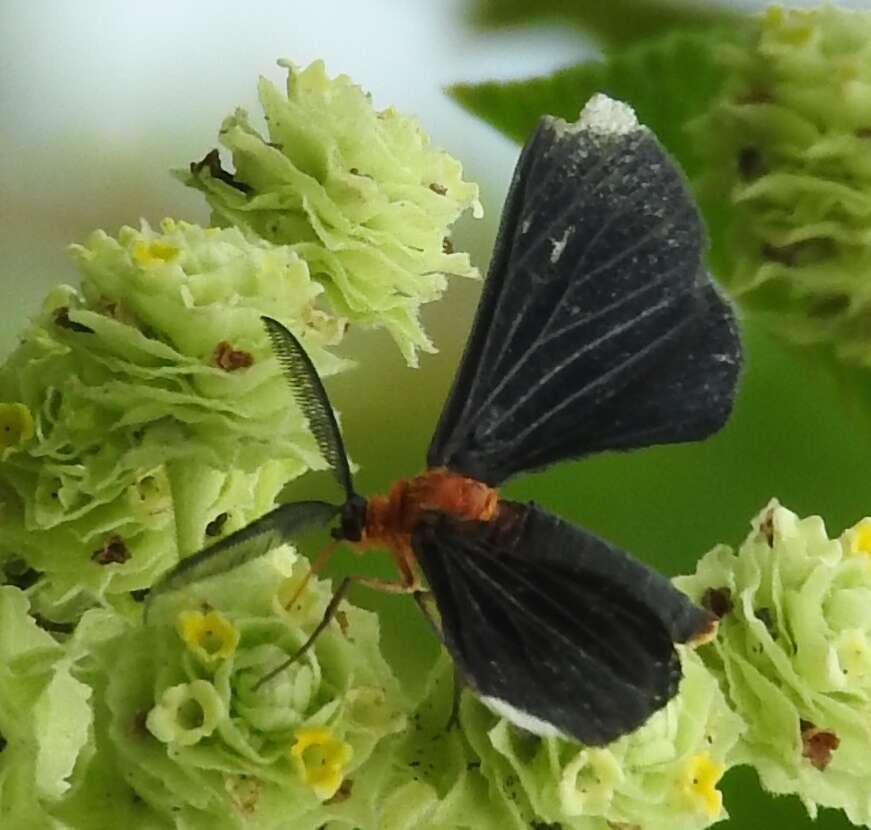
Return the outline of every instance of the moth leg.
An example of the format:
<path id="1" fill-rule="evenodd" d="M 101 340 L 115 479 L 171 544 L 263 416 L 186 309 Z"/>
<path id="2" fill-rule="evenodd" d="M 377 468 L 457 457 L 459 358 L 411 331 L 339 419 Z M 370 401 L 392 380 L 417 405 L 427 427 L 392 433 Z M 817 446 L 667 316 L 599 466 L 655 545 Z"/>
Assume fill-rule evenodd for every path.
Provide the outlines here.
<path id="1" fill-rule="evenodd" d="M 437 608 L 432 592 L 428 590 L 417 590 L 413 594 L 416 603 L 442 643 L 444 642 L 441 626 L 437 616 Z M 445 725 L 445 733 L 453 728 L 459 726 L 459 717 L 460 697 L 465 683 L 454 662 L 453 667 L 453 691 L 451 709 Z"/>
<path id="2" fill-rule="evenodd" d="M 251 690 L 256 691 L 291 665 L 309 650 L 317 638 L 327 626 L 335 614 L 341 601 L 352 584 L 358 584 L 376 590 L 387 593 L 401 594 L 414 593 L 419 590 L 417 586 L 403 581 L 394 581 L 356 575 L 344 577 L 335 591 L 325 610 L 323 617 L 307 639 L 292 656 L 262 677 L 254 685 Z"/>
<path id="3" fill-rule="evenodd" d="M 438 616 L 437 609 L 432 592 L 428 590 L 419 589 L 413 591 L 413 597 L 424 617 L 430 625 L 438 637 L 440 641 L 443 641 L 441 626 Z M 432 608 L 436 609 L 435 614 Z"/>
<path id="4" fill-rule="evenodd" d="M 453 694 L 451 710 L 448 720 L 445 727 L 446 732 L 459 727 L 459 715 L 461 696 L 462 691 L 465 685 L 463 678 L 458 670 L 456 663 L 452 663 L 453 673 Z"/>
<path id="5" fill-rule="evenodd" d="M 308 571 L 291 597 L 284 605 L 284 609 L 291 609 L 307 586 L 312 576 L 318 574 L 338 547 L 339 542 L 335 541 L 324 547 L 311 563 Z"/>

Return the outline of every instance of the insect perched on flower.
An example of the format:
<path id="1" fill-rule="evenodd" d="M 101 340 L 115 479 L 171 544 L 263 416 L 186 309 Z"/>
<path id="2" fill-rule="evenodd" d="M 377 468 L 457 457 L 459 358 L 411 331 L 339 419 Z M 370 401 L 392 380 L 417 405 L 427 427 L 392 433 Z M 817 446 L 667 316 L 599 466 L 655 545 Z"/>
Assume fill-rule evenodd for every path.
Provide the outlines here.
<path id="1" fill-rule="evenodd" d="M 364 498 L 355 492 L 341 435 L 321 382 L 299 341 L 277 321 L 263 318 L 276 354 L 322 451 L 346 495 L 341 506 L 315 501 L 285 504 L 176 566 L 152 591 L 153 596 L 239 565 L 294 537 L 305 527 L 339 520 L 333 537 L 359 547 L 386 547 L 392 552 L 401 578 L 394 583 L 352 576 L 341 581 L 324 618 L 300 653 L 314 640 L 352 582 L 413 595 L 427 615 L 434 601 L 439 633 L 465 682 L 496 711 L 532 733 L 565 735 L 589 745 L 603 744 L 638 727 L 676 693 L 682 672 L 674 645 L 709 636 L 715 621 L 655 571 L 610 544 L 532 505 L 500 499 L 495 487 L 517 473 L 601 451 L 701 439 L 721 428 L 731 411 L 740 364 L 740 347 L 733 315 L 703 269 L 703 225 L 680 172 L 628 106 L 599 95 L 590 100 L 575 125 L 545 116 L 521 153 L 503 213 L 499 235 L 470 338 L 427 454 L 427 471 L 412 479 L 395 483 L 387 495 Z"/>

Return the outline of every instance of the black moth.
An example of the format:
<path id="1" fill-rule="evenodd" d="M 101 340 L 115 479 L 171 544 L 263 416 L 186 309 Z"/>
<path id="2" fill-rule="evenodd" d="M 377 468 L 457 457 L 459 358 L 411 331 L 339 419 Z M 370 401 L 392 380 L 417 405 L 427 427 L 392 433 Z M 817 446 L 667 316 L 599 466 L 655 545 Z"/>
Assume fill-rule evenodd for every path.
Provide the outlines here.
<path id="1" fill-rule="evenodd" d="M 696 607 L 665 578 L 620 549 L 534 506 L 500 499 L 493 488 L 516 473 L 599 452 L 702 439 L 723 426 L 732 407 L 742 354 L 732 313 L 702 266 L 704 235 L 700 217 L 679 170 L 628 107 L 600 95 L 590 101 L 576 124 L 545 116 L 521 153 L 501 220 L 500 230 L 470 338 L 427 454 L 427 472 L 394 485 L 388 496 L 365 499 L 354 491 L 344 445 L 323 387 L 301 344 L 279 322 L 263 318 L 293 393 L 346 495 L 342 505 L 311 501 L 284 505 L 177 565 L 152 591 L 152 597 L 241 564 L 296 536 L 303 527 L 339 520 L 333 537 L 356 545 L 389 547 L 402 577 L 388 588 L 435 600 L 441 637 L 466 683 L 495 710 L 534 734 L 561 734 L 591 745 L 601 745 L 638 727 L 676 693 L 682 672 L 674 644 L 699 639 L 712 631 L 712 615 Z M 314 640 L 351 582 L 373 583 L 355 576 L 343 580 L 322 622 L 300 652 Z"/>

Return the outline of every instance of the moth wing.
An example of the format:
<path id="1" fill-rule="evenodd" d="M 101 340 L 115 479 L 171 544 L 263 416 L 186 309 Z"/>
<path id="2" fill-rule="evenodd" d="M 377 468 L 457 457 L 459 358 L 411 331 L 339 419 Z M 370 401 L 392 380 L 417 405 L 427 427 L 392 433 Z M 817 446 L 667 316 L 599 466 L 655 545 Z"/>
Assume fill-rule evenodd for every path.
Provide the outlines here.
<path id="1" fill-rule="evenodd" d="M 504 209 L 494 251 L 470 338 L 427 455 L 429 467 L 445 466 L 494 485 L 517 472 L 602 450 L 700 439 L 720 429 L 731 411 L 741 358 L 733 313 L 702 267 L 704 236 L 701 220 L 682 175 L 648 129 L 630 121 L 618 129 L 605 129 L 595 116 L 574 125 L 545 116 L 521 153 Z"/>
<path id="2" fill-rule="evenodd" d="M 588 745 L 602 745 L 637 728 L 676 693 L 682 671 L 673 643 L 684 641 L 710 627 L 710 615 L 694 606 L 662 576 L 608 543 L 534 507 L 502 502 L 510 516 L 509 527 L 442 517 L 414 532 L 412 545 L 440 610 L 443 641 L 472 689 L 516 723 L 539 734 L 560 733 Z"/>
<path id="3" fill-rule="evenodd" d="M 159 595 L 176 590 L 209 577 L 227 572 L 267 553 L 280 545 L 288 542 L 308 528 L 324 525 L 337 515 L 340 508 L 324 502 L 314 501 L 305 501 L 282 505 L 204 549 L 180 561 L 159 580 L 151 589 L 148 596 L 148 608 Z"/>

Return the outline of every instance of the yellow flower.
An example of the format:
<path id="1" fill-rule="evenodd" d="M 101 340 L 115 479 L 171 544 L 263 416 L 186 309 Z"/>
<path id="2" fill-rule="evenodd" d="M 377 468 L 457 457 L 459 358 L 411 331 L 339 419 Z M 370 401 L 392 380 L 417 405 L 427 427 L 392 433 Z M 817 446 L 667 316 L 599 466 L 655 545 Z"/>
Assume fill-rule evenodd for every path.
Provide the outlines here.
<path id="1" fill-rule="evenodd" d="M 159 239 L 155 239 L 150 242 L 141 241 L 137 242 L 133 249 L 132 256 L 137 265 L 144 267 L 157 263 L 166 263 L 173 259 L 178 253 L 179 249 L 175 246 Z"/>
<path id="2" fill-rule="evenodd" d="M 34 436 L 34 424 L 32 416 L 27 406 L 21 403 L 0 403 L 0 450 L 5 450 L 12 447 L 20 447 Z"/>
<path id="3" fill-rule="evenodd" d="M 850 552 L 854 554 L 864 554 L 871 557 L 871 518 L 864 518 L 846 532 Z"/>
<path id="4" fill-rule="evenodd" d="M 225 617 L 217 611 L 212 610 L 207 612 L 197 611 L 181 611 L 176 618 L 176 627 L 180 637 L 189 649 L 207 663 L 231 656 L 234 652 L 239 641 L 239 633 Z"/>
<path id="5" fill-rule="evenodd" d="M 688 761 L 684 770 L 681 786 L 683 792 L 692 803 L 702 812 L 712 819 L 717 817 L 722 809 L 722 793 L 715 787 L 724 773 L 724 766 L 714 761 L 705 753 L 692 756 Z"/>
<path id="6" fill-rule="evenodd" d="M 353 752 L 350 745 L 336 739 L 328 726 L 301 727 L 295 733 L 295 742 L 290 750 L 291 757 L 300 765 L 302 774 L 306 783 L 311 786 L 318 798 L 324 801 L 335 795 L 342 783 L 344 769 L 351 759 Z"/>

